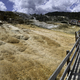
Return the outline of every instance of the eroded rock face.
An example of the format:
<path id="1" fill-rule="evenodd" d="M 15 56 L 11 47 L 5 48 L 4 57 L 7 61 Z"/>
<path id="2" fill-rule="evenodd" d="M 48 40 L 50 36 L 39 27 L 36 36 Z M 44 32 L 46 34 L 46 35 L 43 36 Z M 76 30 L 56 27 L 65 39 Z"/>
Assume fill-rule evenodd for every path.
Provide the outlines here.
<path id="1" fill-rule="evenodd" d="M 50 29 L 56 28 L 60 26 L 58 25 L 48 24 L 44 22 L 41 22 L 37 20 L 33 20 L 33 24 L 43 28 Z"/>

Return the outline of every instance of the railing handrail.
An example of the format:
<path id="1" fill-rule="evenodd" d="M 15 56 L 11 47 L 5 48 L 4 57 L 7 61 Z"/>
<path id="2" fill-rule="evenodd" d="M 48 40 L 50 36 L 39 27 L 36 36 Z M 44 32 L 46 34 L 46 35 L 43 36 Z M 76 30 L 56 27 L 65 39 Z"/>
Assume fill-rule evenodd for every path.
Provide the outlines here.
<path id="1" fill-rule="evenodd" d="M 59 79 L 62 80 L 63 80 L 66 74 L 70 67 L 75 56 L 77 51 L 80 51 L 78 50 L 79 46 L 78 45 L 71 59 L 64 72 L 61 78 Z"/>
<path id="2" fill-rule="evenodd" d="M 69 73 L 68 78 L 67 76 L 66 80 L 69 80 L 70 76 L 72 73 L 75 67 L 75 65 L 77 61 L 79 54 L 80 50 L 78 50 L 78 54 L 76 56 L 75 61 L 72 67 L 72 69 Z"/>
<path id="3" fill-rule="evenodd" d="M 55 71 L 50 77 L 48 80 L 55 80 L 60 71 L 60 72 L 64 65 L 67 61 L 71 55 L 75 47 L 77 47 L 78 42 L 79 43 L 80 37 L 77 36 L 80 36 L 79 34 L 80 34 L 80 31 L 78 31 L 76 37 L 78 37 L 72 49 L 71 50 L 67 55 Z M 79 34 L 78 33 L 79 33 Z M 77 51 L 77 50 L 76 51 Z"/>

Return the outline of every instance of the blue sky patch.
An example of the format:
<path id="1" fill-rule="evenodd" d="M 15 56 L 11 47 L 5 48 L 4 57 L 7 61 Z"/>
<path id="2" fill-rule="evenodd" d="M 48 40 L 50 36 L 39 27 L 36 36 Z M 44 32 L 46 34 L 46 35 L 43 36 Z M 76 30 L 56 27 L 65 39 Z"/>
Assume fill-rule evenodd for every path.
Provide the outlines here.
<path id="1" fill-rule="evenodd" d="M 8 11 L 12 11 L 13 9 L 13 3 L 8 0 L 0 0 L 1 1 L 4 3 Z"/>

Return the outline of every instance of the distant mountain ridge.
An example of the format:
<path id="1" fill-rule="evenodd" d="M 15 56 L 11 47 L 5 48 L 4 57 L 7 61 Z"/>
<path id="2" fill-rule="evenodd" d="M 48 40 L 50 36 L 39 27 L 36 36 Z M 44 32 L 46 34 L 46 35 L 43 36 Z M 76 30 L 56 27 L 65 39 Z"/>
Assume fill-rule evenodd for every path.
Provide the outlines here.
<path id="1" fill-rule="evenodd" d="M 21 24 L 25 23 L 26 24 L 30 24 L 31 23 L 30 20 L 33 19 L 40 20 L 38 21 L 44 22 L 49 21 L 62 22 L 67 22 L 72 19 L 80 20 L 80 12 L 50 12 L 43 15 L 44 14 L 28 14 L 30 15 L 23 13 L 18 12 L 4 11 L 0 11 L 0 20 L 5 21 L 9 23 L 17 23 Z"/>
<path id="2" fill-rule="evenodd" d="M 80 12 L 48 12 L 50 13 L 46 13 L 45 15 L 50 16 L 65 16 L 69 18 L 70 19 L 78 19 L 79 21 L 80 17 Z"/>

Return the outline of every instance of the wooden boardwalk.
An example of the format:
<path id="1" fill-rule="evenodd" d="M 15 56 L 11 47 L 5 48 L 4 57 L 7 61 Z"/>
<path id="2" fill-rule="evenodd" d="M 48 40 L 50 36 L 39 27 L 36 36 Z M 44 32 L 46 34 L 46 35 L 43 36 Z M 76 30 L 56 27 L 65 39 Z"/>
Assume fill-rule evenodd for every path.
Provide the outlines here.
<path id="1" fill-rule="evenodd" d="M 67 79 L 70 80 L 80 80 L 80 51 L 75 65 L 74 70 L 72 70 L 72 72 L 69 78 Z"/>
<path id="2" fill-rule="evenodd" d="M 75 32 L 75 41 L 76 41 L 73 47 L 69 52 L 69 50 L 65 53 L 67 54 L 63 61 L 61 63 L 55 71 L 50 77 L 48 80 L 80 80 L 80 30 L 77 32 Z M 58 75 L 66 63 L 67 61 L 67 65 L 60 79 L 57 78 Z M 67 78 L 66 76 L 67 74 Z M 72 55 L 72 56 L 71 57 L 71 55 Z M 72 63 L 73 63 L 73 64 L 72 65 Z"/>

